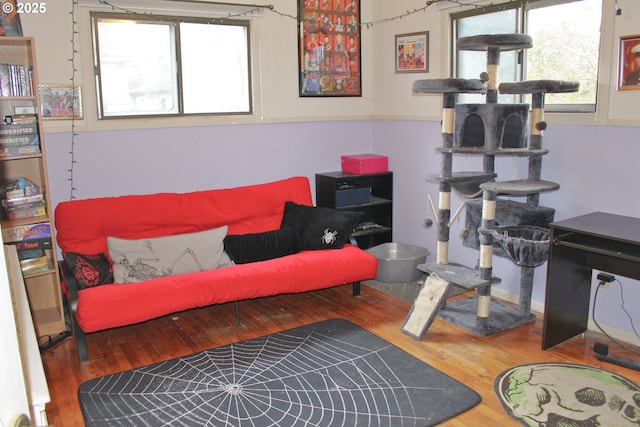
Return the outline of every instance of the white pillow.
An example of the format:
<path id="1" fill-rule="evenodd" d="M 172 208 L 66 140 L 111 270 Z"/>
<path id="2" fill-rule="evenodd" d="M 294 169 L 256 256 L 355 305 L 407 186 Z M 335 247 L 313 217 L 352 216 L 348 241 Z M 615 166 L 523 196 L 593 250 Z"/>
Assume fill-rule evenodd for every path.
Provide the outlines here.
<path id="1" fill-rule="evenodd" d="M 175 275 L 207 270 L 231 265 L 231 261 L 225 252 L 223 242 L 227 232 L 227 225 L 218 228 L 198 232 L 134 240 L 124 239 L 108 236 L 107 241 L 109 256 L 113 262 L 114 283 L 133 283 L 170 275 Z"/>

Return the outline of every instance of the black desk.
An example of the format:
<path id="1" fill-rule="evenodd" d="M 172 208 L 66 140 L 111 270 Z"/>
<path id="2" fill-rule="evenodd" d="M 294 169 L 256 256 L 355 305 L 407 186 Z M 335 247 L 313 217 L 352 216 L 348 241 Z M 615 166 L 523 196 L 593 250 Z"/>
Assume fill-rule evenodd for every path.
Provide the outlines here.
<path id="1" fill-rule="evenodd" d="M 550 250 L 548 262 L 542 346 L 543 351 L 585 331 L 588 325 L 592 269 L 640 280 L 640 219 L 599 212 L 584 215 L 550 224 Z"/>

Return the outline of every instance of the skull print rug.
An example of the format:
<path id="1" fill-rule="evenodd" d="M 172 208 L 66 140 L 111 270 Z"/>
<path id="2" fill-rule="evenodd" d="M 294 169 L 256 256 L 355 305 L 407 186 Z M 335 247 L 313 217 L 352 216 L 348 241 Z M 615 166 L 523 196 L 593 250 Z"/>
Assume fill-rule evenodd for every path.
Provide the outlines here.
<path id="1" fill-rule="evenodd" d="M 513 367 L 501 373 L 494 382 L 494 390 L 505 410 L 524 425 L 532 427 L 587 427 L 596 426 L 611 427 L 636 426 L 640 425 L 640 386 L 615 373 L 589 366 L 566 363 L 541 363 Z"/>

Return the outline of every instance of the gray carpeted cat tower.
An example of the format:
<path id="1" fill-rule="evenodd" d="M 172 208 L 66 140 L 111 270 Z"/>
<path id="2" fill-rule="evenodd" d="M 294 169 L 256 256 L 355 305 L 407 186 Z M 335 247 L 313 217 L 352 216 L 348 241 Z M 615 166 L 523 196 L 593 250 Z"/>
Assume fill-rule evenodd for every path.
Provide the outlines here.
<path id="1" fill-rule="evenodd" d="M 414 81 L 413 89 L 414 94 L 442 94 L 442 145 L 436 150 L 442 157 L 440 174 L 429 176 L 428 181 L 439 184 L 437 209 L 429 196 L 437 221 L 437 244 L 436 261 L 419 265 L 418 269 L 447 282 L 476 292 L 474 296 L 447 302 L 444 296 L 430 307 L 438 316 L 479 336 L 494 334 L 533 321 L 535 317 L 530 311 L 534 270 L 547 260 L 549 244 L 549 225 L 553 220 L 555 209 L 539 206 L 540 193 L 558 190 L 559 184 L 541 179 L 542 157 L 549 152 L 542 147 L 543 132 L 546 127 L 544 120 L 544 98 L 546 93 L 577 92 L 580 83 L 570 81 L 540 80 L 498 84 L 500 52 L 527 49 L 532 47 L 531 37 L 522 34 L 475 35 L 459 39 L 457 49 L 487 52 L 487 70 L 477 79 L 431 79 Z M 478 266 L 470 267 L 449 262 L 448 246 L 451 224 L 464 205 L 451 217 L 451 191 L 463 197 L 466 216 L 463 244 L 479 250 Z M 491 298 L 491 286 L 501 281 L 493 275 L 492 261 L 494 255 L 508 258 L 521 268 L 519 306 Z M 494 169 L 495 156 L 528 157 L 528 174 L 524 179 L 500 181 Z M 478 171 L 454 171 L 453 161 L 457 154 L 482 158 L 482 169 Z M 531 104 L 498 104 L 498 93 L 507 94 L 531 94 Z M 478 93 L 487 95 L 485 104 L 456 104 L 458 93 Z M 426 332 L 427 324 L 412 334 L 419 338 Z"/>

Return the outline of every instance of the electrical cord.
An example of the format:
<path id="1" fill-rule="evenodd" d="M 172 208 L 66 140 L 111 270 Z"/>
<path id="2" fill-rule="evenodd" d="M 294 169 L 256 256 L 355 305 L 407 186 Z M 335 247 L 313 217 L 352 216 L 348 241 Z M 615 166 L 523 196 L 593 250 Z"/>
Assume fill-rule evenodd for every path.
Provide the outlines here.
<path id="1" fill-rule="evenodd" d="M 596 288 L 592 309 L 592 319 L 597 328 L 608 338 L 620 347 L 626 350 L 635 354 L 640 355 L 640 351 L 634 349 L 626 346 L 613 337 L 608 334 L 600 325 L 597 321 L 595 315 L 595 311 L 598 294 L 599 289 L 607 282 L 601 280 Z M 624 294 L 622 284 L 617 278 L 613 282 L 617 282 L 620 288 L 621 305 L 622 311 L 626 314 L 630 321 L 631 327 L 636 336 L 640 339 L 640 336 L 635 328 L 634 321 L 630 314 L 625 307 Z"/>
<path id="2" fill-rule="evenodd" d="M 50 349 L 72 335 L 70 330 L 65 330 L 54 336 L 50 335 L 46 335 L 42 336 L 39 340 L 45 338 L 47 342 L 39 343 L 39 348 L 41 352 L 47 352 L 51 353 Z"/>

